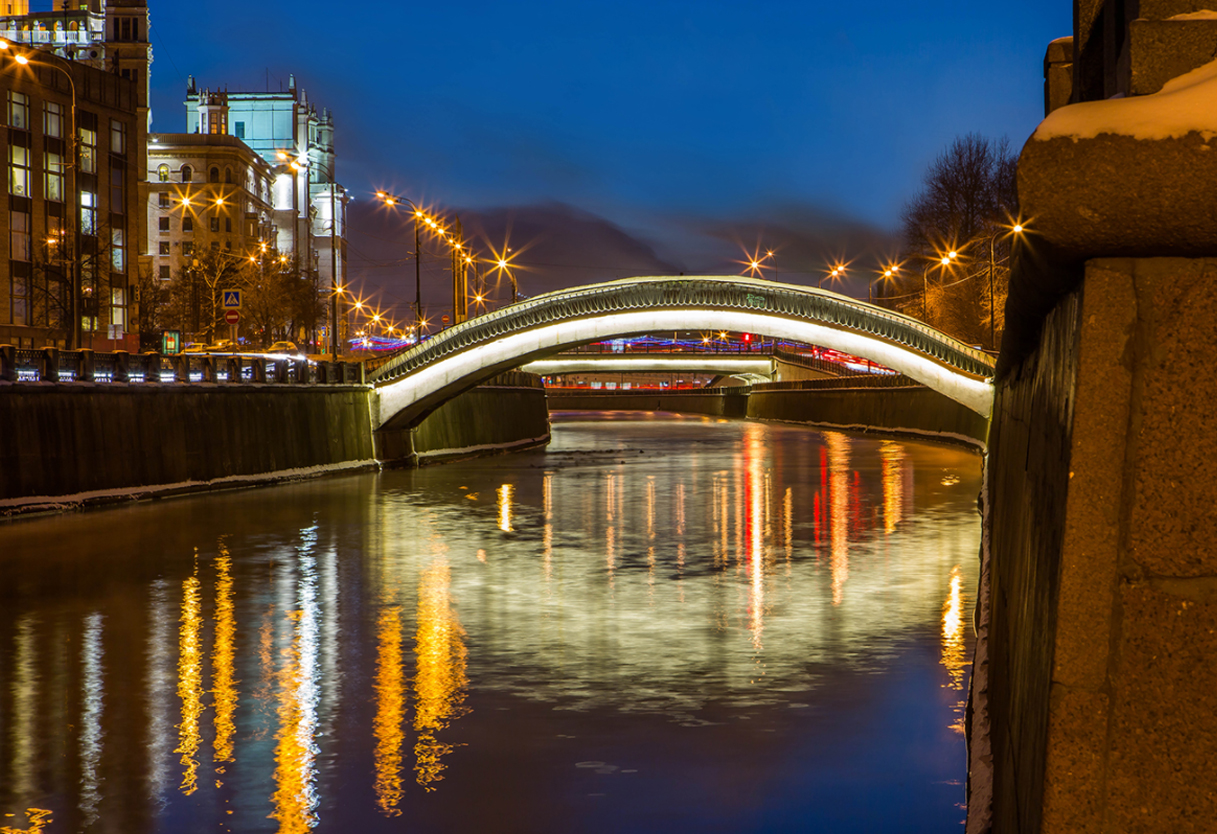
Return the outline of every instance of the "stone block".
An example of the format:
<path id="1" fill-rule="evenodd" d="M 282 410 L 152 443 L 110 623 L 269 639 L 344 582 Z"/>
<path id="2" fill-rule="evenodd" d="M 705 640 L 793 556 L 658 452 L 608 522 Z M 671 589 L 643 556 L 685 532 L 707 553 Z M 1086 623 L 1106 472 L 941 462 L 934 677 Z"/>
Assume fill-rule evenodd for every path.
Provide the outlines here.
<path id="1" fill-rule="evenodd" d="M 1017 170 L 1021 212 L 1034 220 L 1032 227 L 1038 238 L 1051 244 L 1060 260 L 1083 260 L 1095 257 L 1217 256 L 1217 187 L 1217 138 L 1208 141 L 1194 131 L 1180 138 L 1145 140 L 1107 133 L 1081 141 L 1067 136 L 1044 139 L 1032 138 L 1024 147 Z"/>
<path id="2" fill-rule="evenodd" d="M 1050 696 L 1049 743 L 1046 754 L 1042 834 L 1079 834 L 1103 831 L 1103 808 L 1106 760 L 1105 751 L 1108 728 L 1109 700 L 1105 694 L 1055 685 Z"/>
<path id="3" fill-rule="evenodd" d="M 1045 114 L 1069 103 L 1073 90 L 1073 37 L 1059 38 L 1051 42 L 1046 52 L 1044 63 L 1045 93 Z"/>
<path id="4" fill-rule="evenodd" d="M 1130 62 L 1131 67 L 1130 90 L 1131 95 L 1143 95 L 1159 92 L 1167 81 L 1187 73 L 1213 60 L 1217 55 L 1217 20 L 1141 20 L 1132 21 L 1129 28 Z"/>
<path id="5" fill-rule="evenodd" d="M 1140 0 L 1138 13 L 1141 18 L 1151 20 L 1164 20 L 1177 15 L 1186 14 L 1214 9 L 1216 7 L 1213 0 Z"/>
<path id="6" fill-rule="evenodd" d="M 1184 577 L 1217 575 L 1217 512 L 1217 481 L 1207 467 L 1217 458 L 1217 368 L 1211 360 L 1217 313 L 1217 260 L 1158 259 L 1136 262 L 1136 284 L 1139 308 L 1137 362 L 1139 369 L 1139 390 L 1133 416 L 1137 448 L 1133 462 L 1134 493 L 1129 520 L 1128 555 L 1150 575 Z"/>
<path id="7" fill-rule="evenodd" d="M 1123 361 L 1135 331 L 1137 307 L 1133 279 L 1133 261 L 1091 261 L 1087 266 L 1082 308 L 1077 380 L 1075 391 L 1065 527 L 1062 542 L 1057 626 L 1053 681 L 1094 690 L 1102 686 L 1107 675 L 1108 649 L 1119 560 L 1121 517 L 1123 504 L 1125 447 L 1132 391 L 1132 372 Z"/>
<path id="8" fill-rule="evenodd" d="M 1112 728 L 1104 830 L 1126 832 L 1170 832 L 1174 834 L 1213 832 L 1217 819 L 1217 729 L 1212 718 L 1217 712 L 1217 604 L 1163 592 L 1144 582 L 1122 587 L 1123 618 L 1118 669 L 1112 687 Z"/>

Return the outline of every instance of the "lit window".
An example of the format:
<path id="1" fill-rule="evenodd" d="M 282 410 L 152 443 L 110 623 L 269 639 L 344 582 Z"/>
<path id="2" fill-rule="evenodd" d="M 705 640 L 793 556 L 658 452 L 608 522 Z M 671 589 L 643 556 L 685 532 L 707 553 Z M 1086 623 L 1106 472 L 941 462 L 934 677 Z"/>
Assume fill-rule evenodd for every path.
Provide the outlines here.
<path id="1" fill-rule="evenodd" d="M 92 235 L 96 234 L 97 198 L 95 193 L 87 191 L 80 192 L 81 220 L 80 230 L 82 234 Z"/>
<path id="2" fill-rule="evenodd" d="M 110 123 L 110 153 L 122 155 L 126 153 L 126 125 L 122 122 L 111 118 Z"/>
<path id="3" fill-rule="evenodd" d="M 26 94 L 10 91 L 8 95 L 8 126 L 24 130 L 29 130 L 29 99 Z"/>
<path id="4" fill-rule="evenodd" d="M 30 197 L 29 149 L 12 143 L 9 148 L 10 174 L 10 194 Z"/>
<path id="5" fill-rule="evenodd" d="M 44 106 L 44 133 L 47 137 L 63 138 L 63 116 L 64 110 L 62 105 L 54 102 L 46 102 Z"/>
<path id="6" fill-rule="evenodd" d="M 111 265 L 114 272 L 125 273 L 125 243 L 124 230 L 121 228 L 113 228 L 111 231 Z"/>
<path id="7" fill-rule="evenodd" d="M 44 155 L 45 171 L 45 199 L 53 201 L 62 201 L 64 197 L 64 176 L 65 168 L 62 154 L 47 151 Z"/>
<path id="8" fill-rule="evenodd" d="M 80 170 L 85 173 L 96 173 L 97 167 L 97 130 L 82 126 L 78 129 L 80 164 Z"/>

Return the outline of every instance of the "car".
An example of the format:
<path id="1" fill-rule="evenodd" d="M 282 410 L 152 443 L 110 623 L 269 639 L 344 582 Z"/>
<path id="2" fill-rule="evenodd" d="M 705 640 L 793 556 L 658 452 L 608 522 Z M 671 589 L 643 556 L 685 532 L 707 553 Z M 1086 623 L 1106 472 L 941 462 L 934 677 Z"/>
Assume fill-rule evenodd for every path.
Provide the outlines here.
<path id="1" fill-rule="evenodd" d="M 197 342 L 188 344 L 183 348 L 182 353 L 193 354 L 204 353 L 208 351 L 208 346 L 204 343 Z"/>
<path id="2" fill-rule="evenodd" d="M 206 352 L 221 353 L 230 353 L 235 351 L 236 347 L 231 340 L 220 340 L 206 347 Z"/>
<path id="3" fill-rule="evenodd" d="M 292 341 L 279 341 L 272 344 L 266 351 L 268 353 L 289 353 L 294 354 L 298 352 L 297 346 Z"/>

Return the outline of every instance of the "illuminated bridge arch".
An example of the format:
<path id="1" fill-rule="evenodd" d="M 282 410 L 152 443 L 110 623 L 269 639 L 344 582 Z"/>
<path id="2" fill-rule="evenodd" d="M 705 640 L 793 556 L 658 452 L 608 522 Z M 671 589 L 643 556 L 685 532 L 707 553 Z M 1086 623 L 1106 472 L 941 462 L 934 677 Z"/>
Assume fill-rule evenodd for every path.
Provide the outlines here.
<path id="1" fill-rule="evenodd" d="M 507 369 L 583 344 L 609 339 L 670 331 L 705 330 L 754 333 L 831 348 L 868 359 L 898 371 L 987 417 L 991 410 L 993 362 L 985 355 L 914 319 L 825 290 L 741 277 L 700 276 L 635 278 L 573 288 L 538 296 L 452 327 L 389 361 L 371 374 L 379 395 L 379 427 L 402 428 L 416 424 L 443 402 Z"/>

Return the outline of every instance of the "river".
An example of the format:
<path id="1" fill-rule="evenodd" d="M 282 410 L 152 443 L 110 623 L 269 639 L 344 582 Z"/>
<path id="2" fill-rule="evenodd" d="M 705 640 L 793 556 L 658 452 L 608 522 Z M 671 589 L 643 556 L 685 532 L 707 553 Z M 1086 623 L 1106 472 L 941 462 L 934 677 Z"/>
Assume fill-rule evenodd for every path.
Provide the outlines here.
<path id="1" fill-rule="evenodd" d="M 961 832 L 966 763 L 962 731 L 978 567 L 980 458 L 973 452 L 935 444 L 695 416 L 609 413 L 555 415 L 553 441 L 546 451 L 8 521 L 0 535 L 0 831 L 224 832 L 303 831 L 528 832 Z"/>

